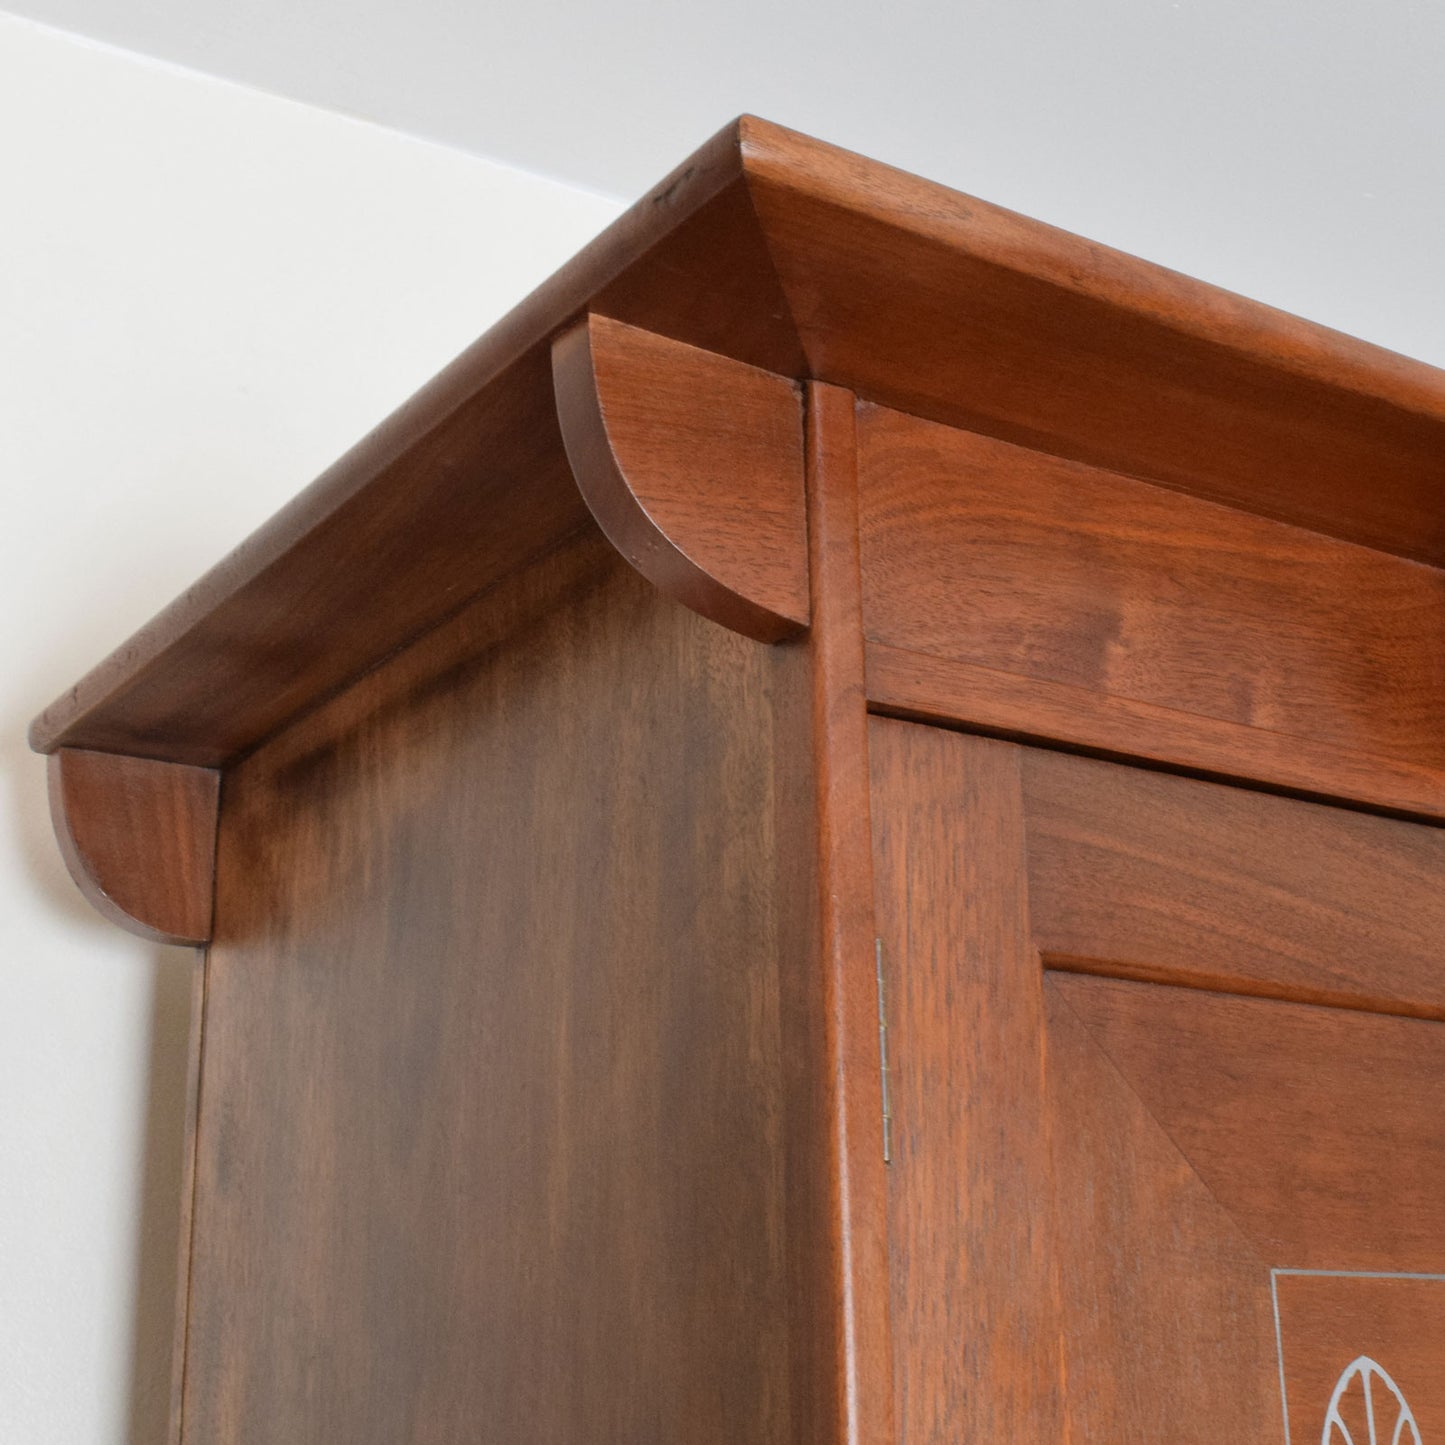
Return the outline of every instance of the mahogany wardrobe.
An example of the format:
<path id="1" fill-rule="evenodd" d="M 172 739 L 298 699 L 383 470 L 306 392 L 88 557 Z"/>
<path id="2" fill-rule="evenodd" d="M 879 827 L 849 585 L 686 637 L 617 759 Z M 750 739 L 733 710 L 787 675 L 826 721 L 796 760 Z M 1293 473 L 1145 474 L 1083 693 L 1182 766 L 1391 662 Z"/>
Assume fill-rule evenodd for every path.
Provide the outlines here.
<path id="1" fill-rule="evenodd" d="M 193 1445 L 268 1442 L 736 1445 L 1145 1445 L 1437 1445 L 1445 1431 L 1445 374 L 758 120 L 731 125 L 36 722 L 62 848 L 82 889 L 121 926 L 198 947 L 172 1437 Z"/>

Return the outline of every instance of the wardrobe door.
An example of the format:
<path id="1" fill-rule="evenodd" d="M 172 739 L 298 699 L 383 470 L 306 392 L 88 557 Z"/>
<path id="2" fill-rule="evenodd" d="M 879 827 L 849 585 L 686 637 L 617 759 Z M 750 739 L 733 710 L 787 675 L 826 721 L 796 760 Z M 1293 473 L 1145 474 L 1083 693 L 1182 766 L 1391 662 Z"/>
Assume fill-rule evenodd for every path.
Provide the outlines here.
<path id="1" fill-rule="evenodd" d="M 1445 1430 L 1445 830 L 891 720 L 874 720 L 871 739 L 879 917 L 888 1016 L 892 1135 L 889 1208 L 898 1413 L 904 1445 L 971 1440 L 1328 1445 L 1433 1445 Z"/>

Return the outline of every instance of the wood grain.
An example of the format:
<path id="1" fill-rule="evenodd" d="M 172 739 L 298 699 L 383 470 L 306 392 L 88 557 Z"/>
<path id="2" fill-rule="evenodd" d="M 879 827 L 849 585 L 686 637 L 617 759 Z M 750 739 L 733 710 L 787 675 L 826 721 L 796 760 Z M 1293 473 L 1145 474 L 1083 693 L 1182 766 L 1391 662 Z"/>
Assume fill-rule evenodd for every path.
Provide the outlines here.
<path id="1" fill-rule="evenodd" d="M 196 1169 L 197 1129 L 202 1074 L 207 960 L 204 953 L 198 953 L 192 964 L 184 1128 L 176 1249 L 177 1255 L 171 1350 L 170 1392 L 165 1445 L 182 1445 L 187 1331 L 189 1312 Z"/>
<path id="2" fill-rule="evenodd" d="M 1356 1274 L 1314 1275 L 1281 1272 L 1276 1278 L 1282 1372 L 1286 1385 L 1292 1440 L 1312 1445 L 1323 1438 L 1327 1409 L 1342 1375 L 1352 1362 L 1364 1354 L 1383 1367 L 1403 1394 L 1425 1443 L 1441 1438 L 1445 1424 L 1445 1278 L 1386 1277 Z M 1389 1391 L 1377 1378 L 1371 1391 L 1379 1441 L 1414 1445 L 1408 1431 L 1394 1435 L 1397 1413 Z M 1364 1401 L 1362 1388 L 1357 1384 L 1342 1399 L 1344 1419 L 1357 1419 Z M 1355 1441 L 1369 1440 L 1368 1428 L 1351 1430 Z"/>
<path id="3" fill-rule="evenodd" d="M 1270 1268 L 1443 1271 L 1445 1041 L 1445 1013 L 1431 952 L 1441 933 L 1439 831 L 867 715 L 875 708 L 1413 815 L 1444 819 L 1445 375 L 746 117 L 729 127 L 284 511 L 36 721 L 73 870 L 102 906 L 156 938 L 208 938 L 180 1420 L 186 1441 L 761 1441 L 816 1445 L 1048 1440 L 1278 1438 L 1267 1404 Z M 894 1163 L 885 1169 L 873 943 L 881 937 L 892 1012 Z M 1296 1290 L 1291 1338 L 1315 1352 L 1285 1384 L 1309 1390 L 1333 1343 Z M 1386 1335 L 1435 1316 L 1388 1302 L 1358 1307 Z"/>
<path id="4" fill-rule="evenodd" d="M 897 1153 L 889 1181 L 899 1439 L 1221 1440 L 1284 1440 L 1281 1379 L 1318 1438 L 1329 1386 L 1372 1341 L 1399 1363 L 1430 1410 L 1437 1410 L 1425 1336 L 1445 1302 L 1366 1286 L 1351 1303 L 1281 1314 L 1282 1373 L 1272 1312 L 1279 1270 L 1444 1275 L 1445 1027 L 1438 1021 L 1220 991 L 1326 995 L 1379 1009 L 1440 996 L 1429 965 L 1440 876 L 1439 830 L 880 718 L 871 728 L 879 927 L 888 951 Z"/>
<path id="5" fill-rule="evenodd" d="M 809 620 L 807 538 L 803 480 L 802 405 L 796 386 L 782 377 L 598 316 L 591 316 L 553 342 L 553 368 L 559 420 L 573 474 L 594 518 L 622 555 L 666 595 L 758 641 L 774 642 L 799 631 Z"/>
<path id="6" fill-rule="evenodd" d="M 1210 783 L 1029 749 L 1024 768 L 1034 937 L 1049 964 L 1362 1009 L 1445 1019 L 1445 981 L 1440 964 L 1445 927 L 1445 831 Z"/>
<path id="7" fill-rule="evenodd" d="M 736 122 L 715 136 L 248 539 L 48 708 L 32 723 L 31 745 L 47 753 L 65 744 L 215 766 L 235 759 L 590 521 L 568 467 L 554 412 L 550 339 L 591 306 L 641 326 L 787 374 L 796 373 L 798 352 L 744 186 Z"/>
<path id="8" fill-rule="evenodd" d="M 867 685 L 872 711 L 895 717 L 969 728 L 1021 740 L 1061 744 L 1101 756 L 1136 760 L 1419 818 L 1445 819 L 1445 770 L 1316 743 L 1304 745 L 1299 739 L 1063 684 L 879 644 L 867 646 Z"/>
<path id="9" fill-rule="evenodd" d="M 1289 739 L 1307 757 L 1316 746 L 1439 770 L 1445 762 L 1437 721 L 1445 702 L 1445 573 L 1119 475 L 871 406 L 859 413 L 865 624 L 871 641 Z"/>
<path id="10" fill-rule="evenodd" d="M 726 128 L 283 511 L 35 720 L 31 741 L 42 752 L 70 745 L 211 766 L 233 760 L 585 523 L 553 414 L 550 341 L 589 310 L 785 377 L 819 379 L 885 405 L 1110 469 L 1385 551 L 1436 563 L 1445 561 L 1445 525 L 1437 502 L 1445 470 L 1445 374 L 747 117 Z"/>
<path id="11" fill-rule="evenodd" d="M 1064 1439 L 1082 1445 L 1106 1441 L 1168 1441 L 1172 1445 L 1212 1445 L 1239 1440 L 1284 1445 L 1267 1264 L 1050 982 L 1046 988 L 1048 1098 L 1051 1115 L 1054 1246 L 1062 1301 L 1067 1417 Z"/>
<path id="12" fill-rule="evenodd" d="M 805 636 L 776 650 L 780 886 L 783 953 L 797 964 L 785 971 L 783 992 L 790 1099 L 790 1236 L 793 1240 L 794 1351 L 799 1382 L 796 1438 L 821 1445 L 863 1445 L 893 1437 L 887 1200 L 874 956 L 872 855 L 868 808 L 869 772 L 859 593 L 854 402 L 850 394 L 816 384 L 807 388 L 807 483 L 812 625 Z"/>
<path id="13" fill-rule="evenodd" d="M 1065 1401 L 1057 1262 L 1052 1249 L 1050 1123 L 1045 1101 L 1043 979 L 1029 924 L 1019 750 L 1011 745 L 888 720 L 870 725 L 879 931 L 885 956 L 895 1131 L 889 1202 L 898 1439 L 904 1445 L 956 1440 L 1063 1440 Z"/>
<path id="14" fill-rule="evenodd" d="M 552 561 L 429 640 L 236 767 L 227 778 L 208 992 L 185 1414 L 188 1441 L 343 1439 L 360 1442 L 491 1440 L 785 1440 L 792 1418 L 769 652 L 668 603 L 595 539 Z M 498 640 L 488 621 L 502 609 L 530 622 Z"/>
<path id="15" fill-rule="evenodd" d="M 812 374 L 890 407 L 1169 485 L 1186 492 L 1420 560 L 1445 561 L 1445 523 L 1437 503 L 1445 468 L 1445 373 L 918 178 L 761 122 L 747 121 L 741 132 L 749 189 Z"/>
<path id="16" fill-rule="evenodd" d="M 70 874 L 89 902 L 106 918 L 133 933 L 157 942 L 198 945 L 208 941 L 211 927 L 219 774 L 209 769 L 67 748 L 49 758 L 49 791 L 52 820 Z"/>
<path id="17" fill-rule="evenodd" d="M 1445 1027 L 1435 1023 L 1109 979 L 1053 974 L 1054 985 L 1265 1261 L 1297 1268 L 1445 1273 L 1445 1144 L 1439 1125 L 1445 1106 Z"/>

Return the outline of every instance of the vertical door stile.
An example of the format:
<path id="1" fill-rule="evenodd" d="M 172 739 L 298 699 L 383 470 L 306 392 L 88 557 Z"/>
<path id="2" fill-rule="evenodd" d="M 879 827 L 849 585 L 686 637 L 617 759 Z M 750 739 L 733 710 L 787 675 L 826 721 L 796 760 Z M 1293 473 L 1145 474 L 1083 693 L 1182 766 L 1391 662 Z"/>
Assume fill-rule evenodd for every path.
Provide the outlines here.
<path id="1" fill-rule="evenodd" d="M 870 729 L 879 931 L 887 955 L 894 1155 L 889 1173 L 891 1275 L 900 1441 L 918 1443 L 949 1439 L 1037 1441 L 1065 1440 L 1058 1286 L 1053 1263 L 1050 1145 L 1044 1074 L 1043 978 L 1029 923 L 1019 752 L 1012 744 L 877 718 Z"/>

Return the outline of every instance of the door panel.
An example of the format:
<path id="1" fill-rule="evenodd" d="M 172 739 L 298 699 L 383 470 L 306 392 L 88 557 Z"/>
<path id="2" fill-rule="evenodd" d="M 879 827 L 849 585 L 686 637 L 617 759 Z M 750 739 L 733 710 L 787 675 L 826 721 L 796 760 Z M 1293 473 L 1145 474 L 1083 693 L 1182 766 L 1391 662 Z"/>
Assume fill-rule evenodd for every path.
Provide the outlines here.
<path id="1" fill-rule="evenodd" d="M 888 993 L 894 1124 L 890 1226 L 900 1438 L 909 1445 L 968 1440 L 1127 1442 L 1321 1442 L 1332 1399 L 1339 1425 L 1365 1421 L 1367 1378 L 1391 1443 L 1444 1418 L 1445 1276 L 1445 1033 L 1438 949 L 1444 855 L 1440 830 L 893 721 L 874 720 L 872 736 L 878 903 Z"/>

